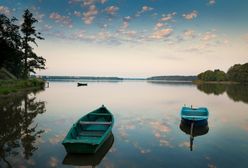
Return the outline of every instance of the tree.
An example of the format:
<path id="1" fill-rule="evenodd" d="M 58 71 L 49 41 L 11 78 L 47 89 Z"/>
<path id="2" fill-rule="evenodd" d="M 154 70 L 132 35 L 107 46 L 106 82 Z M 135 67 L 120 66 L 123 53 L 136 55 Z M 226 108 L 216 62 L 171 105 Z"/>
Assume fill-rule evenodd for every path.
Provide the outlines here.
<path id="1" fill-rule="evenodd" d="M 243 83 L 247 83 L 248 81 L 248 63 L 244 64 L 235 64 L 234 66 L 230 67 L 227 73 L 227 76 L 230 81 L 234 81 Z"/>
<path id="2" fill-rule="evenodd" d="M 227 80 L 226 73 L 225 72 L 218 69 L 216 70 L 214 70 L 215 80 L 218 81 L 226 81 Z"/>
<path id="3" fill-rule="evenodd" d="M 21 41 L 21 36 L 19 32 L 19 27 L 14 23 L 18 20 L 15 18 L 9 19 L 9 18 L 2 14 L 0 16 L 0 53 L 1 57 L 0 62 L 0 68 L 3 67 L 5 68 L 17 77 L 20 77 L 20 73 L 22 69 L 22 60 Z"/>
<path id="4" fill-rule="evenodd" d="M 197 75 L 197 77 L 199 80 L 208 81 L 226 81 L 227 79 L 225 72 L 218 69 L 214 70 L 215 71 L 208 70 Z"/>
<path id="5" fill-rule="evenodd" d="M 33 49 L 30 44 L 31 43 L 35 44 L 37 47 L 36 39 L 43 40 L 44 38 L 40 36 L 40 32 L 37 32 L 37 31 L 34 26 L 35 23 L 38 22 L 33 16 L 33 15 L 28 9 L 24 11 L 23 17 L 24 21 L 21 26 L 21 31 L 23 34 L 22 40 L 23 46 L 22 46 L 24 53 L 23 59 L 24 65 L 24 69 L 23 76 L 24 78 L 28 78 L 29 74 L 29 72 L 31 72 L 35 73 L 34 69 L 45 69 L 45 61 L 46 61 L 43 57 L 39 56 L 36 55 L 33 51 Z"/>

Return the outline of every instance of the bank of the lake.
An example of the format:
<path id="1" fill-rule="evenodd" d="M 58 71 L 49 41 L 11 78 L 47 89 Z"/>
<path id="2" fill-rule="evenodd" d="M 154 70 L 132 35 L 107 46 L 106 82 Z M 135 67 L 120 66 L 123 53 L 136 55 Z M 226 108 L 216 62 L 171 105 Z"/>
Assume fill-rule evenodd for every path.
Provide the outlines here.
<path id="1" fill-rule="evenodd" d="M 40 89 L 44 88 L 45 84 L 45 81 L 41 79 L 33 78 L 34 79 L 22 80 L 0 80 L 0 96 L 7 95 L 13 93 L 15 93 L 28 90 L 36 89 Z"/>
<path id="2" fill-rule="evenodd" d="M 239 82 L 231 81 L 209 81 L 197 80 L 193 80 L 195 81 L 191 81 L 195 84 L 241 84 Z"/>

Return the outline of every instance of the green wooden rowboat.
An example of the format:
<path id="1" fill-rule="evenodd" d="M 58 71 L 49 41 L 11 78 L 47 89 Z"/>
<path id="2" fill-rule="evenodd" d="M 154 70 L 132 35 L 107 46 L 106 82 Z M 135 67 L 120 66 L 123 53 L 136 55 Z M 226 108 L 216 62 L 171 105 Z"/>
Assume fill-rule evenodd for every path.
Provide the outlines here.
<path id="1" fill-rule="evenodd" d="M 78 120 L 72 127 L 66 136 L 62 143 L 66 149 L 67 153 L 96 153 L 96 152 L 108 138 L 111 134 L 113 123 L 114 125 L 114 120 L 113 116 L 109 110 L 104 106 L 101 107 L 89 113 Z"/>

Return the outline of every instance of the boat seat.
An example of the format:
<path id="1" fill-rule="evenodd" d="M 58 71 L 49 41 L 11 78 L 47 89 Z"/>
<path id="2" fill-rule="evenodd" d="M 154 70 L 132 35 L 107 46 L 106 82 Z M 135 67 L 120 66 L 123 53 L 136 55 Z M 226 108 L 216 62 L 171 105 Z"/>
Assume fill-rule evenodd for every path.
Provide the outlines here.
<path id="1" fill-rule="evenodd" d="M 94 121 L 80 121 L 79 123 L 82 125 L 111 125 L 112 123 L 113 122 L 108 122 Z"/>
<path id="2" fill-rule="evenodd" d="M 101 137 L 104 133 L 104 131 L 81 131 L 79 134 L 79 136 L 90 137 Z"/>

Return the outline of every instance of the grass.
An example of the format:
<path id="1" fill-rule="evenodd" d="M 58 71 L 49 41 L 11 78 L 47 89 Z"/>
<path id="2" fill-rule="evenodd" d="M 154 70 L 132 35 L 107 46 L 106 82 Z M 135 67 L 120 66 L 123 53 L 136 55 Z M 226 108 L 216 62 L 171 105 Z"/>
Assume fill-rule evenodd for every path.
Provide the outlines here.
<path id="1" fill-rule="evenodd" d="M 14 93 L 23 90 L 25 90 L 33 88 L 44 88 L 45 83 L 44 81 L 40 79 L 37 79 L 33 78 L 35 79 L 21 80 L 0 80 L 0 95 L 6 95 L 10 93 Z"/>

